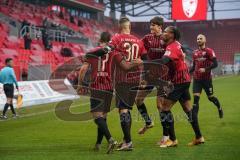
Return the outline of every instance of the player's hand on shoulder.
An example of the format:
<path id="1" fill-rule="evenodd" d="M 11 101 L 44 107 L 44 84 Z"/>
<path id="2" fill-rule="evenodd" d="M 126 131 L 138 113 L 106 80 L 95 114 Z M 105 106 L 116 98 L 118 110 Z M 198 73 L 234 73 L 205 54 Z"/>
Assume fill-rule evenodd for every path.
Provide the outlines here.
<path id="1" fill-rule="evenodd" d="M 139 58 L 132 60 L 131 62 L 135 64 L 142 65 L 143 63 L 143 61 Z"/>

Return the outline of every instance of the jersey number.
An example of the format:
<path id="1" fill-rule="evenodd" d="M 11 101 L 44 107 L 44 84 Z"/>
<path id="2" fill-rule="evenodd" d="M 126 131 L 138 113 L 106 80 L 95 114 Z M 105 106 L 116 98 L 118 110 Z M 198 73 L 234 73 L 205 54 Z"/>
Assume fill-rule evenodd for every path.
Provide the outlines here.
<path id="1" fill-rule="evenodd" d="M 139 50 L 139 45 L 135 43 L 131 44 L 129 42 L 125 42 L 124 45 L 125 49 L 126 47 L 126 52 L 128 53 L 128 57 L 127 57 L 126 61 L 130 61 L 135 59 L 138 58 Z"/>
<path id="2" fill-rule="evenodd" d="M 105 58 L 99 57 L 98 60 L 98 72 L 104 72 L 106 68 L 106 64 L 109 59 L 109 54 L 107 54 L 106 53 Z"/>

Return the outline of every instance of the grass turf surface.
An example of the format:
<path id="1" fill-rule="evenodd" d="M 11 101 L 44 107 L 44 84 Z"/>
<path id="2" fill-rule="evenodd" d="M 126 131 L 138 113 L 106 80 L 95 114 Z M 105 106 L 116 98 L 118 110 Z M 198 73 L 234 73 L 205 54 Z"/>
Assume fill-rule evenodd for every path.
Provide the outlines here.
<path id="1" fill-rule="evenodd" d="M 232 77 L 221 77 L 214 80 L 214 87 L 215 95 L 219 98 L 224 110 L 224 119 L 219 120 L 217 111 L 213 104 L 207 100 L 205 93 L 202 94 L 200 101 L 200 107 L 199 118 L 201 129 L 206 141 L 204 145 L 193 147 L 189 147 L 185 145 L 193 138 L 193 132 L 190 126 L 184 117 L 184 113 L 178 103 L 172 110 L 176 118 L 175 126 L 177 138 L 179 142 L 179 147 L 162 149 L 156 146 L 156 142 L 161 138 L 162 132 L 156 107 L 156 101 L 154 97 L 145 100 L 149 113 L 152 114 L 155 123 L 155 127 L 146 132 L 143 136 L 137 134 L 138 129 L 144 124 L 137 113 L 136 106 L 132 112 L 133 119 L 132 130 L 132 137 L 134 145 L 134 151 L 130 152 L 115 152 L 110 155 L 105 154 L 107 145 L 106 141 L 104 140 L 101 151 L 96 153 L 91 150 L 96 140 L 96 127 L 93 121 L 81 122 L 77 121 L 73 122 L 63 121 L 56 117 L 54 110 L 54 104 L 43 105 L 20 109 L 18 113 L 22 116 L 18 119 L 10 119 L 6 121 L 0 121 L 0 160 L 37 159 L 89 159 L 93 160 L 98 159 L 151 159 L 166 160 L 170 159 L 191 160 L 213 159 L 224 160 L 238 159 L 240 156 L 240 141 L 239 137 L 240 133 L 240 101 L 239 97 L 240 83 L 240 76 Z M 116 109 L 109 114 L 108 123 L 112 134 L 119 142 L 122 138 L 122 133 L 120 128 L 119 117 Z M 79 102 L 75 102 L 75 107 L 70 110 L 76 113 L 84 109 L 89 108 L 87 104 L 82 107 L 76 107 Z"/>

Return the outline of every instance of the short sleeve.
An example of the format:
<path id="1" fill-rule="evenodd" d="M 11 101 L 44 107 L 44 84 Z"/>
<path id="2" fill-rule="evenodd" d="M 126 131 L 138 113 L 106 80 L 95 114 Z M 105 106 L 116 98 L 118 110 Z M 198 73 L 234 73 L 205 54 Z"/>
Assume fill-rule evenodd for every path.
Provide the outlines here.
<path id="1" fill-rule="evenodd" d="M 195 53 L 196 55 L 196 51 L 194 51 L 193 50 L 192 57 L 193 62 L 196 58 Z"/>
<path id="2" fill-rule="evenodd" d="M 209 58 L 212 59 L 216 58 L 215 52 L 211 49 L 209 49 L 208 54 Z"/>
<path id="3" fill-rule="evenodd" d="M 11 75 L 14 82 L 17 87 L 18 85 L 15 73 L 13 69 L 11 67 L 10 75 Z"/>
<path id="4" fill-rule="evenodd" d="M 89 64 L 93 63 L 93 59 L 97 59 L 94 57 L 88 57 L 84 56 L 83 61 L 83 63 L 88 63 Z"/>
<path id="5" fill-rule="evenodd" d="M 90 61 L 90 58 L 87 58 L 85 57 L 83 61 L 83 63 L 90 63 L 91 59 Z"/>
<path id="6" fill-rule="evenodd" d="M 141 41 L 140 40 L 141 52 L 141 56 L 147 54 L 147 51 L 145 47 L 143 42 Z"/>
<path id="7" fill-rule="evenodd" d="M 3 83 L 1 73 L 1 69 L 0 72 L 0 83 Z"/>
<path id="8" fill-rule="evenodd" d="M 118 44 L 118 36 L 116 35 L 114 35 L 109 43 L 111 45 L 115 46 L 115 48 Z"/>
<path id="9" fill-rule="evenodd" d="M 95 54 L 97 53 L 94 53 L 94 52 L 100 49 L 102 49 L 102 47 L 97 47 L 93 49 L 91 49 L 88 53 L 87 52 L 83 58 L 83 62 L 91 63 L 92 60 L 97 58 L 100 57 Z"/>
<path id="10" fill-rule="evenodd" d="M 165 52 L 163 56 L 167 57 L 173 60 L 173 59 L 177 59 L 178 58 L 174 50 L 175 49 L 170 48 L 172 47 L 167 47 Z"/>
<path id="11" fill-rule="evenodd" d="M 141 41 L 142 41 L 143 44 L 145 49 L 148 49 L 149 47 L 149 42 L 147 40 L 146 36 L 144 36 Z"/>

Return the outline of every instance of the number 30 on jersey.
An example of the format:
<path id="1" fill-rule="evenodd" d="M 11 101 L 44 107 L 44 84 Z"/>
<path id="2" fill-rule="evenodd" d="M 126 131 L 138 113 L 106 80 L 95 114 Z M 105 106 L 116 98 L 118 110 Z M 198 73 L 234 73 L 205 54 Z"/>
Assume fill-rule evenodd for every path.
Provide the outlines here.
<path id="1" fill-rule="evenodd" d="M 131 44 L 129 42 L 125 42 L 123 46 L 124 46 L 125 49 L 126 47 L 126 52 L 128 53 L 128 57 L 127 57 L 126 61 L 130 61 L 138 58 L 139 50 L 139 45 L 135 43 Z"/>

